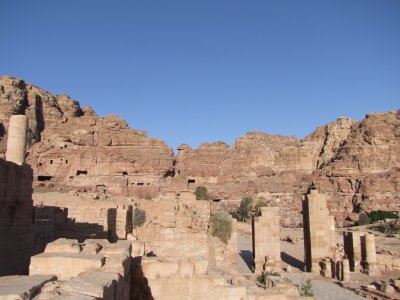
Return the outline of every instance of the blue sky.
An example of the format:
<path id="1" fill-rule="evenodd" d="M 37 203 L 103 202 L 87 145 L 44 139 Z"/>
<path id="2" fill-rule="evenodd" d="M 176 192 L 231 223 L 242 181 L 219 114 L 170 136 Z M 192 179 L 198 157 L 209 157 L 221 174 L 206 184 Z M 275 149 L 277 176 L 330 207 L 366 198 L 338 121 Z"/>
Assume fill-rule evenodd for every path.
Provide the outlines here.
<path id="1" fill-rule="evenodd" d="M 203 142 L 224 141 L 230 144 L 247 132 L 257 130 L 272 134 L 296 135 L 299 139 L 309 134 L 318 126 L 334 121 L 341 115 L 361 120 L 367 112 L 400 109 L 400 0 L 326 0 L 227 1 L 210 0 L 194 1 L 116 1 L 82 0 L 56 1 L 0 1 L 0 74 L 20 77 L 53 93 L 67 93 L 83 105 L 91 105 L 100 116 L 115 113 L 126 119 L 132 128 L 148 131 L 149 136 L 160 138 L 175 149 L 181 142 L 196 147 Z"/>

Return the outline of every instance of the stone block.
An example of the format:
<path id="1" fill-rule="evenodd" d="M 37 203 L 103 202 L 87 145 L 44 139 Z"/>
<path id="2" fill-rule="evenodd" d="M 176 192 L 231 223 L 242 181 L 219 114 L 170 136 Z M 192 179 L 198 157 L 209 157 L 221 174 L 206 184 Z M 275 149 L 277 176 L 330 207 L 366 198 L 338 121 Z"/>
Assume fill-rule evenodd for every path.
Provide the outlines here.
<path id="1" fill-rule="evenodd" d="M 195 268 L 194 269 L 194 273 L 197 275 L 204 275 L 207 273 L 208 265 L 208 260 L 205 258 L 201 256 L 197 257 L 192 257 L 188 260 L 193 263 Z"/>
<path id="2" fill-rule="evenodd" d="M 383 283 L 379 286 L 379 290 L 389 295 L 393 295 L 395 292 L 395 291 L 394 287 L 387 283 Z"/>
<path id="3" fill-rule="evenodd" d="M 118 273 L 110 271 L 99 271 L 93 272 L 83 273 L 67 282 L 60 287 L 60 291 L 67 293 L 71 292 L 94 297 L 102 299 L 122 299 L 121 288 L 119 287 L 122 283 L 122 278 Z"/>
<path id="4" fill-rule="evenodd" d="M 142 256 L 145 255 L 145 244 L 143 241 L 135 240 L 130 240 L 129 242 L 131 243 L 132 251 L 132 257 Z"/>
<path id="5" fill-rule="evenodd" d="M 82 253 L 94 255 L 98 254 L 101 251 L 102 247 L 102 246 L 97 243 L 85 243 L 82 248 Z"/>
<path id="6" fill-rule="evenodd" d="M 179 268 L 179 277 L 184 278 L 192 278 L 193 276 L 195 267 L 194 264 L 189 262 L 184 261 L 180 263 Z"/>
<path id="7" fill-rule="evenodd" d="M 90 270 L 94 270 L 98 269 L 102 267 L 104 263 L 104 257 L 100 255 L 91 255 L 80 253 L 81 254 L 71 253 L 57 253 L 43 253 L 32 257 L 29 272 L 30 275 L 41 274 L 57 274 L 58 279 L 62 280 L 74 277 L 83 272 Z"/>
<path id="8" fill-rule="evenodd" d="M 144 262 L 142 259 L 142 267 L 144 275 L 147 279 L 152 280 L 150 279 L 170 278 L 175 277 L 178 271 L 179 267 L 179 262 L 175 261 L 159 261 L 161 260 L 150 261 Z"/>
<path id="9" fill-rule="evenodd" d="M 122 276 L 124 276 L 130 274 L 131 259 L 130 255 L 129 257 L 125 255 L 117 254 L 113 254 L 115 255 L 108 255 L 105 259 L 105 264 L 102 268 L 103 270 L 114 271 L 118 273 Z"/>
<path id="10" fill-rule="evenodd" d="M 31 299 L 33 295 L 43 287 L 47 282 L 52 281 L 57 279 L 55 275 L 35 275 L 31 276 L 8 276 L 0 277 L 0 300 L 19 300 Z"/>
<path id="11" fill-rule="evenodd" d="M 102 248 L 101 254 L 105 255 L 105 256 L 109 255 L 118 254 L 122 254 L 127 256 L 131 256 L 132 247 L 130 241 L 123 240 L 119 240 L 115 243 L 112 243 L 103 245 L 103 250 Z"/>
<path id="12" fill-rule="evenodd" d="M 60 238 L 48 244 L 47 245 L 45 251 L 47 253 L 80 253 L 81 251 L 81 247 L 78 242 L 77 240 L 66 239 L 64 238 Z"/>

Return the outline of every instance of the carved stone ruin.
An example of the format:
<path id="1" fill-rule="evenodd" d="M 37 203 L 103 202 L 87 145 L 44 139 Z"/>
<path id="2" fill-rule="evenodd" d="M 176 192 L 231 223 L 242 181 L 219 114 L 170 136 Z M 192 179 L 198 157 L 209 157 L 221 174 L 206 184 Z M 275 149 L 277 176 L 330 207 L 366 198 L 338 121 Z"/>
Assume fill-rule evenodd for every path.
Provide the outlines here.
<path id="1" fill-rule="evenodd" d="M 377 266 L 376 247 L 375 242 L 375 238 L 374 234 L 371 234 L 364 231 L 353 231 L 349 232 L 343 232 L 344 242 L 344 248 L 346 255 L 349 259 L 350 266 L 350 270 L 354 272 L 358 272 L 362 271 L 372 276 L 379 276 L 380 272 Z"/>
<path id="2" fill-rule="evenodd" d="M 336 249 L 335 234 L 334 217 L 329 215 L 329 212 L 327 206 L 327 196 L 318 192 L 316 189 L 310 189 L 309 193 L 305 195 L 305 199 L 303 201 L 303 213 L 304 235 L 305 267 L 307 272 L 320 272 L 320 263 L 327 258 L 334 259 L 335 249 Z"/>
<path id="3" fill-rule="evenodd" d="M 255 273 L 262 273 L 265 271 L 272 272 L 280 271 L 281 267 L 280 231 L 280 226 L 279 207 L 261 207 L 261 216 L 253 217 L 252 220 L 252 231 L 253 253 L 253 265 Z"/>

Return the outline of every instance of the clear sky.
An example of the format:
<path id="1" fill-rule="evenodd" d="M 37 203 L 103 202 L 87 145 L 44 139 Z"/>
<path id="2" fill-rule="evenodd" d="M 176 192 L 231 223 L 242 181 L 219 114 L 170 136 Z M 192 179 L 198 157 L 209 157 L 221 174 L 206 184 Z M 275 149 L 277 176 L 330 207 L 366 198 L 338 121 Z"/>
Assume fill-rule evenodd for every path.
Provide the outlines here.
<path id="1" fill-rule="evenodd" d="M 83 105 L 90 105 L 101 116 L 113 113 L 125 118 L 132 128 L 148 131 L 149 136 L 160 138 L 175 149 L 181 142 L 196 147 L 203 142 L 224 141 L 230 144 L 247 132 L 257 130 L 272 134 L 294 135 L 302 139 L 318 126 L 334 121 L 341 115 L 361 120 L 367 112 L 400 109 L 400 0 L 292 0 L 260 1 L 212 0 L 118 1 L 78 0 L 58 1 L 27 0 L 23 1 L 0 1 L 0 74 L 18 76 L 55 94 L 67 93 Z"/>

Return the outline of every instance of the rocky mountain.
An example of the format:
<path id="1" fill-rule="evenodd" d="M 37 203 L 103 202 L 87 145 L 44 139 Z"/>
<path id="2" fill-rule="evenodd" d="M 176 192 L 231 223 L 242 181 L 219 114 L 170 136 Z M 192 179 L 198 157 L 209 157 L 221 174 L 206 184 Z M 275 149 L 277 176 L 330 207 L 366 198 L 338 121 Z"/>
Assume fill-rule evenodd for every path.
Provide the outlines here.
<path id="1" fill-rule="evenodd" d="M 5 76 L 0 78 L 0 156 L 4 151 L 9 117 L 14 114 L 26 114 L 29 118 L 29 147 L 28 161 L 34 170 L 35 186 L 47 189 L 88 191 L 98 194 L 109 194 L 133 197 L 154 197 L 166 191 L 193 191 L 199 185 L 206 186 L 214 200 L 234 207 L 243 196 L 250 196 L 254 199 L 264 198 L 279 205 L 285 223 L 293 225 L 300 221 L 301 196 L 312 182 L 320 191 L 330 195 L 329 205 L 339 225 L 356 220 L 360 211 L 382 209 L 400 211 L 400 111 L 369 114 L 360 122 L 341 117 L 334 122 L 318 128 L 304 140 L 278 135 L 270 135 L 260 132 L 251 132 L 238 139 L 232 147 L 222 142 L 204 143 L 197 149 L 192 149 L 187 145 L 181 145 L 176 155 L 163 141 L 147 137 L 146 132 L 130 129 L 124 120 L 112 114 L 100 119 L 90 107 L 81 108 L 78 102 L 65 95 L 53 95 L 33 85 L 25 83 L 22 79 Z"/>

